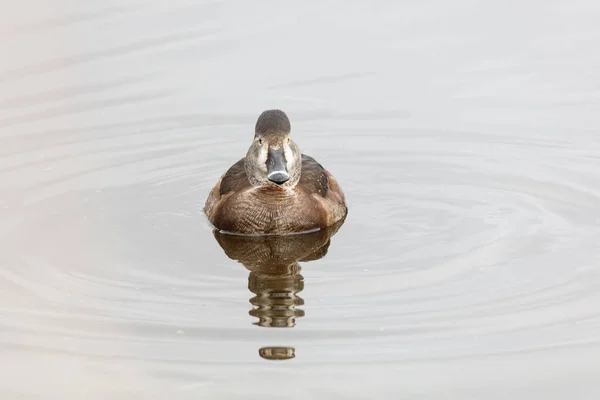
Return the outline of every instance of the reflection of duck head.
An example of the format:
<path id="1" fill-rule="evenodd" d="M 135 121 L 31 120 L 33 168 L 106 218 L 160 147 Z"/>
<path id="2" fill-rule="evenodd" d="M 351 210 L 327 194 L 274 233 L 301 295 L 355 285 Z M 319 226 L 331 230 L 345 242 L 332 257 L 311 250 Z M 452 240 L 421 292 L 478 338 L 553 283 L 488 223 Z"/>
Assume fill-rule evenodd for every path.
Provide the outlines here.
<path id="1" fill-rule="evenodd" d="M 229 258 L 239 261 L 250 271 L 248 282 L 248 289 L 256 295 L 249 300 L 253 306 L 250 315 L 259 318 L 257 325 L 264 327 L 294 327 L 296 318 L 304 316 L 304 311 L 295 308 L 304 304 L 304 300 L 296 295 L 304 289 L 304 280 L 301 274 L 299 262 L 305 262 L 317 260 L 325 256 L 329 247 L 331 238 L 345 221 L 341 221 L 331 227 L 314 232 L 294 235 L 278 236 L 247 236 L 226 234 L 215 231 L 214 234 L 217 241 Z"/>
<path id="2" fill-rule="evenodd" d="M 295 349 L 292 347 L 264 347 L 259 350 L 259 354 L 262 358 L 270 360 L 284 360 L 291 359 L 295 357 Z"/>

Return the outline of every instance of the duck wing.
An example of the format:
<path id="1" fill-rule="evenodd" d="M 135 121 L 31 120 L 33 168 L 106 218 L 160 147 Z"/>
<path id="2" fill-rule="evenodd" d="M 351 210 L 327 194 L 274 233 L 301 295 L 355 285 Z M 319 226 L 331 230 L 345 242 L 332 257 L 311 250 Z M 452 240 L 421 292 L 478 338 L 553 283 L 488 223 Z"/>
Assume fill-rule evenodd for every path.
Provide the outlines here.
<path id="1" fill-rule="evenodd" d="M 317 194 L 322 197 L 326 197 L 329 191 L 329 181 L 328 172 L 312 157 L 302 154 L 302 162 L 301 177 L 298 184 L 309 194 Z"/>

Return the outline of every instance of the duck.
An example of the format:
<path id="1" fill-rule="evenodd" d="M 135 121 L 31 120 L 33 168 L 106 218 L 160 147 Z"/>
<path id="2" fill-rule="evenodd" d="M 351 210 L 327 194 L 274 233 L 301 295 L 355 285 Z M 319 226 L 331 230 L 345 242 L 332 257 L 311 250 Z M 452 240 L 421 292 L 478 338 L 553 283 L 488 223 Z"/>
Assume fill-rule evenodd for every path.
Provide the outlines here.
<path id="1" fill-rule="evenodd" d="M 312 157 L 302 154 L 298 146 L 291 137 L 291 123 L 286 113 L 278 109 L 262 111 L 256 122 L 254 136 L 245 156 L 230 167 L 218 180 L 206 199 L 204 211 L 211 224 L 221 232 L 248 235 L 279 235 L 301 233 L 324 229 L 342 221 L 347 217 L 348 210 L 344 193 L 334 176 Z"/>

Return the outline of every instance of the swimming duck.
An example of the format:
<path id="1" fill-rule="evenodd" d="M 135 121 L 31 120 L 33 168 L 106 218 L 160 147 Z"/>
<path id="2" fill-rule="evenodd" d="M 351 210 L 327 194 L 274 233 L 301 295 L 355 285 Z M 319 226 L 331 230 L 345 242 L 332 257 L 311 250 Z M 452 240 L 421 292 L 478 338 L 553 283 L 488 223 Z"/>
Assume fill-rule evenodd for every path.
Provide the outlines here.
<path id="1" fill-rule="evenodd" d="M 258 117 L 255 128 L 255 135 L 245 157 L 234 164 L 221 177 L 207 198 L 204 210 L 211 223 L 221 231 L 242 234 L 282 234 L 297 233 L 325 228 L 345 218 L 347 213 L 344 194 L 336 179 L 313 158 L 301 153 L 299 148 L 290 136 L 291 126 L 287 116 L 282 110 L 266 110 Z"/>

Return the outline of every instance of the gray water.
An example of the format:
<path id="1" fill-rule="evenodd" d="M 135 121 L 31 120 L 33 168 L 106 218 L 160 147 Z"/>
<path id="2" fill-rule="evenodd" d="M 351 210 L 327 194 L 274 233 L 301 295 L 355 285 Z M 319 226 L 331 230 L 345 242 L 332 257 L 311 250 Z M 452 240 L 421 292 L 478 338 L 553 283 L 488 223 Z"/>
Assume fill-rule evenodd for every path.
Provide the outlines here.
<path id="1" fill-rule="evenodd" d="M 0 398 L 115 399 L 403 398 L 421 399 L 598 399 L 600 392 L 600 5 L 597 1 L 303 1 L 36 1 L 4 2 L 0 14 Z M 296 143 L 334 174 L 348 197 L 349 216 L 329 242 L 328 233 L 277 241 L 216 236 L 202 213 L 203 202 L 220 175 L 247 151 L 258 113 L 273 107 L 287 111 Z"/>

